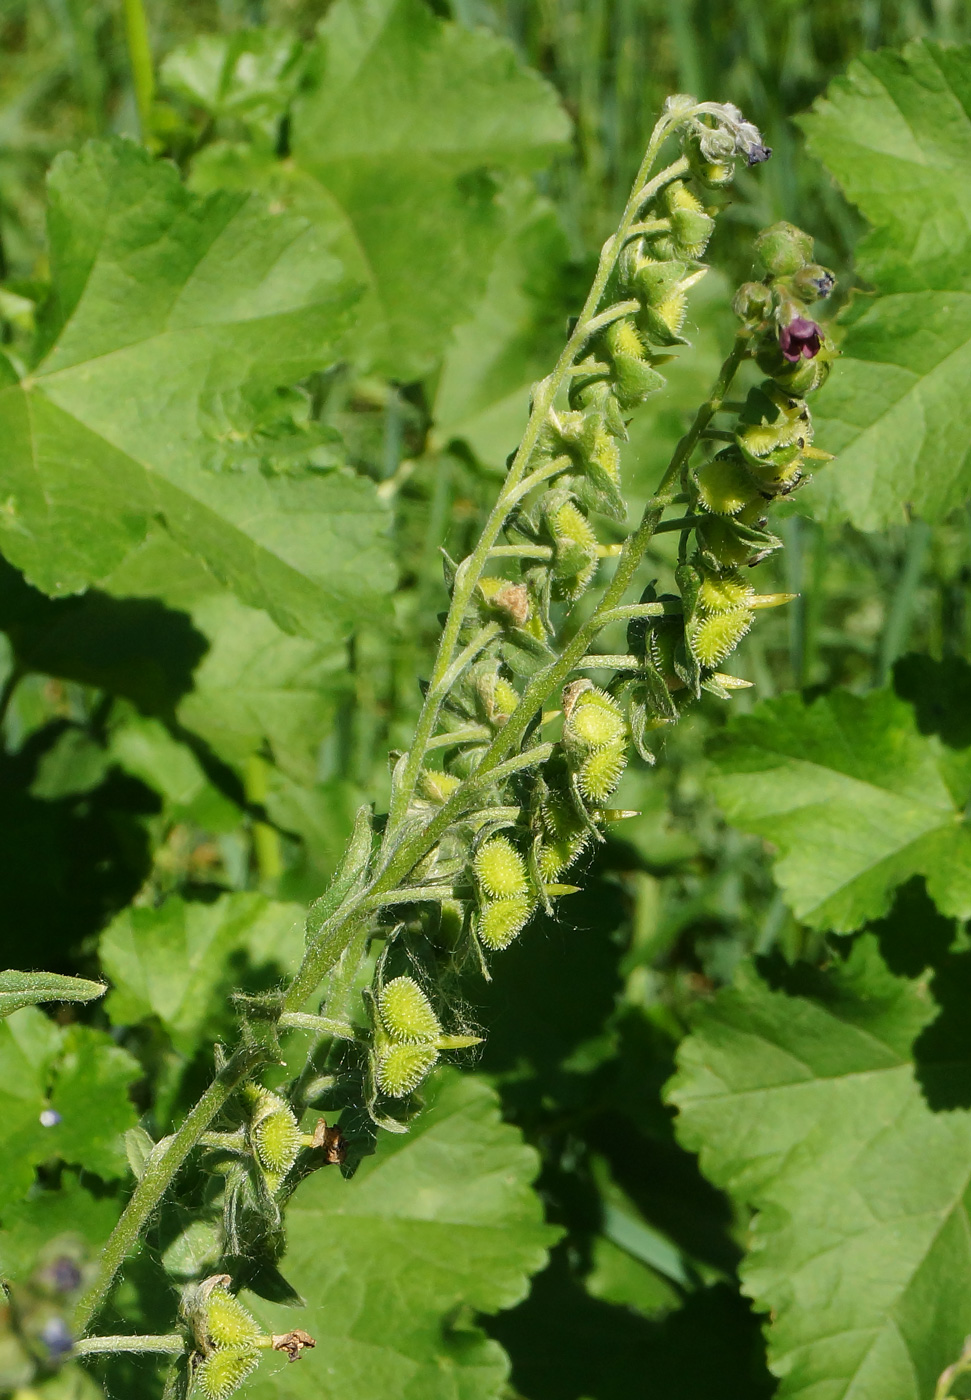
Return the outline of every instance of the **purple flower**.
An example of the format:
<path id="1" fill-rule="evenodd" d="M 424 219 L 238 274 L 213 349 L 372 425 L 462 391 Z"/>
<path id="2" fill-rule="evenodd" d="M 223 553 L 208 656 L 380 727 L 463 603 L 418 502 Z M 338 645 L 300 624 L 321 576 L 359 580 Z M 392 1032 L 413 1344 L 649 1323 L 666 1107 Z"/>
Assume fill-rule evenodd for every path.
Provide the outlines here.
<path id="1" fill-rule="evenodd" d="M 815 357 L 820 350 L 822 330 L 814 321 L 801 317 L 796 317 L 786 326 L 780 328 L 779 335 L 780 347 L 785 359 L 793 363 L 797 362 L 802 358 L 810 359 Z"/>

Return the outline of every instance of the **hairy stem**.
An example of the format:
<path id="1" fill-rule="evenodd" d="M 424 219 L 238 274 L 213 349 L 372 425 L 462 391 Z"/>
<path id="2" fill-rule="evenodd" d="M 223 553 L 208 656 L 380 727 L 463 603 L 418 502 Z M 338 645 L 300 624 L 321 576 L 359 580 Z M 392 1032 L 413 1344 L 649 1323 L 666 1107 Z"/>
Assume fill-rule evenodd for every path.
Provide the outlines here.
<path id="1" fill-rule="evenodd" d="M 679 119 L 668 115 L 657 123 L 618 229 L 603 245 L 595 278 L 573 330 L 551 374 L 535 387 L 526 428 L 497 500 L 489 516 L 473 554 L 464 563 L 456 580 L 432 675 L 405 768 L 397 786 L 389 812 L 384 848 L 387 852 L 408 811 L 427 745 L 436 725 L 444 696 L 441 683 L 449 669 L 468 606 L 511 508 L 550 411 L 577 358 L 593 334 L 615 319 L 637 307 L 637 303 L 623 303 L 607 312 L 597 314 L 608 283 L 641 208 L 659 189 L 687 172 L 688 162 L 681 157 L 649 182 L 645 182 L 666 136 Z"/>
<path id="2" fill-rule="evenodd" d="M 186 1340 L 178 1334 L 154 1335 L 113 1335 L 82 1338 L 75 1343 L 72 1354 L 75 1358 L 110 1353 L 150 1353 L 170 1355 L 180 1355 L 186 1351 Z"/>
<path id="3" fill-rule="evenodd" d="M 239 1085 L 270 1056 L 263 1045 L 249 1045 L 237 1049 L 187 1116 L 179 1129 L 168 1141 L 157 1157 L 153 1154 L 121 1217 L 111 1234 L 100 1256 L 97 1275 L 78 1303 L 73 1320 L 76 1331 L 83 1334 L 107 1296 L 117 1271 L 130 1251 L 135 1247 L 148 1220 L 157 1207 L 189 1153 L 199 1142 L 212 1120 Z"/>

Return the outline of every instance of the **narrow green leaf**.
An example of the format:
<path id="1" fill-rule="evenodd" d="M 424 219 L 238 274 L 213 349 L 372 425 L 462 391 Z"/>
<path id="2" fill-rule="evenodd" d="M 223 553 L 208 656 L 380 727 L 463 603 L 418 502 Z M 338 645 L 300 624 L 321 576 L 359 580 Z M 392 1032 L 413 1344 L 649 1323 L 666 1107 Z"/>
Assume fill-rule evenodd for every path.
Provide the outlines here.
<path id="1" fill-rule="evenodd" d="M 23 1007 L 40 1003 L 57 1001 L 72 1002 L 82 1002 L 101 997 L 107 989 L 107 985 L 82 978 L 43 972 L 24 972 L 9 970 L 0 973 L 0 1017 L 6 1016 Z"/>

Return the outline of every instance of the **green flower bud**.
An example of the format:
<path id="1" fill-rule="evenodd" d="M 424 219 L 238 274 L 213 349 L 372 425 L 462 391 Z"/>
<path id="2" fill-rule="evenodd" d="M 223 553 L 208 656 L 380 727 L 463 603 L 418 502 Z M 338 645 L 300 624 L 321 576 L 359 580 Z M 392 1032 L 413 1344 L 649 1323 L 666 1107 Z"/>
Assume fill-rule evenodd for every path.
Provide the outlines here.
<path id="1" fill-rule="evenodd" d="M 739 288 L 733 300 L 733 311 L 745 324 L 756 325 L 766 320 L 772 309 L 773 299 L 772 290 L 763 283 L 755 282 L 746 282 Z"/>
<path id="2" fill-rule="evenodd" d="M 754 589 L 742 575 L 734 570 L 719 573 L 702 567 L 697 599 L 699 608 L 705 613 L 711 614 L 727 612 L 749 607 L 754 595 Z"/>
<path id="3" fill-rule="evenodd" d="M 382 1022 L 389 1035 L 396 1041 L 417 1044 L 435 1042 L 441 1035 L 441 1026 L 428 998 L 415 980 L 406 976 L 399 976 L 383 986 L 378 998 L 378 1007 Z"/>
<path id="4" fill-rule="evenodd" d="M 761 232 L 755 240 L 755 252 L 766 269 L 772 276 L 788 276 L 796 273 L 812 260 L 813 248 L 813 238 L 790 223 L 782 221 Z"/>
<path id="5" fill-rule="evenodd" d="M 830 296 L 836 285 L 836 277 L 831 271 L 817 264 L 809 264 L 798 271 L 792 279 L 791 286 L 796 296 L 807 305 Z"/>
<path id="6" fill-rule="evenodd" d="M 509 899 L 523 896 L 529 891 L 525 861 L 509 840 L 502 836 L 495 836 L 484 842 L 477 852 L 473 864 L 476 877 L 483 892 L 489 899 Z"/>
<path id="7" fill-rule="evenodd" d="M 535 907 L 535 900 L 524 896 L 518 896 L 484 903 L 479 910 L 476 919 L 476 933 L 481 942 L 491 950 L 500 951 L 508 947 L 526 925 Z"/>
<path id="8" fill-rule="evenodd" d="M 689 129 L 683 140 L 683 150 L 689 162 L 692 175 L 703 184 L 712 188 L 722 188 L 731 183 L 735 172 L 734 161 L 729 158 L 721 160 L 713 160 L 702 150 L 699 139 L 699 132 L 695 129 Z M 730 154 L 726 148 L 726 157 Z"/>
<path id="9" fill-rule="evenodd" d="M 737 611 L 714 613 L 709 616 L 695 618 L 688 628 L 687 636 L 692 652 L 703 667 L 710 669 L 725 659 L 736 647 L 749 630 L 754 616 L 750 611 L 736 610 Z"/>
<path id="10" fill-rule="evenodd" d="M 734 456 L 719 456 L 699 467 L 696 476 L 699 502 L 706 511 L 721 515 L 736 515 L 757 496 L 757 490 L 745 465 Z"/>
<path id="11" fill-rule="evenodd" d="M 248 1348 L 262 1336 L 262 1329 L 253 1316 L 226 1287 L 218 1285 L 209 1292 L 204 1305 L 204 1325 L 207 1338 L 214 1348 Z"/>
<path id="12" fill-rule="evenodd" d="M 208 1400 L 226 1400 L 237 1391 L 244 1381 L 258 1365 L 260 1353 L 256 1351 L 217 1350 L 203 1360 L 194 1373 L 193 1383 Z"/>
<path id="13" fill-rule="evenodd" d="M 383 1047 L 377 1055 L 376 1078 L 378 1087 L 383 1093 L 396 1098 L 404 1097 L 415 1090 L 438 1061 L 438 1051 L 434 1046 L 403 1043 L 393 1043 Z"/>
<path id="14" fill-rule="evenodd" d="M 756 359 L 759 368 L 773 380 L 783 392 L 796 396 L 803 396 L 818 389 L 825 381 L 829 374 L 837 352 L 834 343 L 828 338 L 824 338 L 819 351 L 813 358 L 801 358 L 794 362 L 786 359 L 782 352 L 776 335 L 764 339 L 757 352 Z"/>
<path id="15" fill-rule="evenodd" d="M 577 776 L 578 787 L 585 801 L 598 804 L 604 802 L 616 789 L 627 763 L 626 747 L 621 743 L 612 746 L 600 748 L 589 755 L 580 766 Z"/>

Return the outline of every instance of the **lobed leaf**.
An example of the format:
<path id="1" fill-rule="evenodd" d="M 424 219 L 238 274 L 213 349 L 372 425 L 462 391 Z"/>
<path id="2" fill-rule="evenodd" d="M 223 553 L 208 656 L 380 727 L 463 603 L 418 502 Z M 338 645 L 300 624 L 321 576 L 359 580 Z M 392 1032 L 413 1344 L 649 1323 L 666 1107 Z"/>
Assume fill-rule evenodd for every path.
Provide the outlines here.
<path id="1" fill-rule="evenodd" d="M 929 520 L 940 520 L 971 495 L 971 452 L 965 410 L 971 389 L 971 49 L 919 41 L 899 50 L 863 54 L 802 120 L 811 151 L 820 158 L 873 227 L 858 249 L 857 269 L 877 294 L 858 297 L 847 315 L 843 356 L 819 397 L 817 443 L 839 455 L 838 471 L 824 473 L 805 493 L 821 516 L 871 531 L 901 520 L 908 509 Z"/>
<path id="2" fill-rule="evenodd" d="M 8 359 L 0 364 L 0 423 L 5 441 L 0 470 L 5 508 L 0 523 L 0 546 L 31 582 L 50 594 L 73 593 L 108 575 L 145 536 L 152 519 L 161 518 L 173 536 L 252 606 L 265 607 L 283 628 L 327 637 L 391 588 L 393 574 L 383 534 L 387 516 L 370 482 L 343 471 L 276 472 L 224 461 L 227 448 L 253 435 L 278 388 L 332 363 L 353 292 L 308 221 L 265 209 L 258 199 L 223 192 L 203 200 L 185 190 L 174 167 L 154 160 L 132 143 L 116 140 L 57 157 L 50 176 L 49 228 L 53 290 L 41 324 L 36 364 L 22 378 Z"/>
<path id="3" fill-rule="evenodd" d="M 338 1386 L 346 1400 L 422 1396 L 429 1400 L 485 1400 L 503 1393 L 509 1366 L 503 1350 L 475 1325 L 470 1314 L 508 1308 L 525 1296 L 529 1275 L 541 1268 L 558 1231 L 542 1223 L 542 1207 L 531 1187 L 539 1162 L 515 1129 L 500 1122 L 496 1095 L 480 1081 L 445 1071 L 427 1085 L 428 1106 L 404 1137 L 382 1133 L 375 1156 L 365 1159 L 351 1181 L 331 1169 L 315 1173 L 298 1188 L 287 1211 L 289 1247 L 281 1268 L 309 1304 L 297 1319 L 317 1340 L 317 1350 L 284 1372 L 264 1364 L 252 1387 L 254 1400 L 275 1396 L 310 1397 Z M 253 1309 L 274 1332 L 287 1331 L 294 1321 L 294 1312 L 254 1300 Z"/>
<path id="4" fill-rule="evenodd" d="M 971 1113 L 932 1113 L 915 1082 L 910 1045 L 935 1012 L 924 981 L 899 980 L 887 971 L 870 936 L 855 944 L 847 960 L 820 975 L 805 996 L 772 991 L 746 963 L 732 988 L 721 991 L 679 1051 L 679 1071 L 667 1094 L 678 1108 L 681 1143 L 699 1153 L 703 1172 L 742 1206 L 755 1210 L 742 1271 L 743 1289 L 771 1319 L 767 1326 L 770 1368 L 780 1379 L 778 1400 L 925 1400 L 971 1328 Z"/>
<path id="5" fill-rule="evenodd" d="M 971 914 L 971 831 L 962 816 L 971 791 L 971 750 L 949 750 L 937 736 L 919 732 L 913 709 L 888 690 L 859 697 L 841 690 L 808 704 L 794 693 L 761 703 L 750 714 L 735 719 L 714 746 L 715 773 L 710 786 L 730 822 L 770 840 L 777 849 L 775 877 L 795 915 L 812 927 L 847 933 L 887 912 L 893 890 L 916 874 L 925 874 L 929 893 L 944 914 L 963 918 Z"/>

